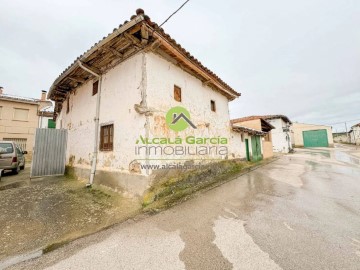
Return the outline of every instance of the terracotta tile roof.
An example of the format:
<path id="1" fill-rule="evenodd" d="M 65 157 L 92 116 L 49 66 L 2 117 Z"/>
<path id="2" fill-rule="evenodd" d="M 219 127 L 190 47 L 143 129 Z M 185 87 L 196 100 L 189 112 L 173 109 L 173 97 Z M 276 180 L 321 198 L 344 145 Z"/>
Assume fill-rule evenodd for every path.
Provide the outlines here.
<path id="1" fill-rule="evenodd" d="M 360 123 L 358 123 L 354 125 L 350 128 L 359 127 L 360 127 Z"/>
<path id="2" fill-rule="evenodd" d="M 239 118 L 238 118 L 231 120 L 232 123 L 236 123 L 241 122 L 248 121 L 252 120 L 261 119 L 267 120 L 280 118 L 284 121 L 289 123 L 292 124 L 292 123 L 288 117 L 287 116 L 278 114 L 279 115 L 256 115 Z"/>
<path id="3" fill-rule="evenodd" d="M 254 129 L 242 126 L 238 126 L 238 125 L 236 126 L 232 126 L 232 130 L 236 132 L 243 133 L 247 133 L 251 135 L 258 135 L 262 136 L 268 134 L 265 132 Z"/>
<path id="4" fill-rule="evenodd" d="M 75 59 L 73 63 L 66 68 L 56 79 L 50 89 L 48 96 L 51 99 L 55 100 L 54 98 L 58 95 L 63 95 L 58 99 L 61 103 L 65 99 L 66 93 L 77 87 L 78 86 L 72 86 L 68 82 L 64 82 L 69 74 L 78 76 L 81 75 L 76 69 L 79 61 L 89 62 L 93 61 L 89 58 L 94 58 L 98 59 L 102 57 L 102 47 L 109 42 L 113 42 L 116 39 L 121 37 L 123 33 L 141 23 L 145 23 L 154 32 L 150 33 L 153 35 L 156 33 L 166 40 L 179 52 L 188 60 L 202 70 L 209 77 L 213 79 L 227 91 L 228 93 L 223 92 L 230 100 L 241 95 L 237 92 L 216 75 L 216 74 L 203 65 L 200 61 L 193 56 L 179 44 L 159 26 L 155 23 L 151 21 L 150 17 L 145 14 L 144 10 L 140 9 L 136 9 L 136 15 L 131 16 L 131 21 L 126 21 L 117 28 L 114 29 L 113 32 L 104 37 L 98 42 L 94 44 L 91 48 Z M 149 35 L 149 43 L 143 46 L 141 45 L 136 45 L 139 50 L 135 50 L 134 55 L 149 45 L 155 40 Z M 59 86 L 64 90 L 58 91 L 54 93 L 54 90 Z M 83 78 L 83 82 L 89 79 L 89 76 Z M 101 61 L 99 61 L 94 63 L 100 65 Z"/>

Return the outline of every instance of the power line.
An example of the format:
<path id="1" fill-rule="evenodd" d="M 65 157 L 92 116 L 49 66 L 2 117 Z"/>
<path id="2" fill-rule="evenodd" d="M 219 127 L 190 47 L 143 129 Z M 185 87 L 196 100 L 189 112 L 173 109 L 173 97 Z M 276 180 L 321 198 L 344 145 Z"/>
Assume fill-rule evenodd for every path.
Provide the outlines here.
<path id="1" fill-rule="evenodd" d="M 163 26 L 167 21 L 181 9 L 191 0 L 188 0 L 186 1 L 174 12 L 161 24 L 160 25 L 159 27 Z"/>

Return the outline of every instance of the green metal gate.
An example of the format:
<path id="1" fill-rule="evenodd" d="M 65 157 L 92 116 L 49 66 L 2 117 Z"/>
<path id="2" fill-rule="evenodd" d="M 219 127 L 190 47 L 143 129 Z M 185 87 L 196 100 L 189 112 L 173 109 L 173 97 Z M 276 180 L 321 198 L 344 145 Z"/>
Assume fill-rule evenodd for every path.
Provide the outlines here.
<path id="1" fill-rule="evenodd" d="M 261 150 L 261 144 L 260 136 L 252 136 L 251 138 L 252 156 L 252 160 L 254 161 L 258 161 L 262 159 Z"/>
<path id="2" fill-rule="evenodd" d="M 329 144 L 328 143 L 327 130 L 325 129 L 321 129 L 323 130 L 317 130 L 303 131 L 303 133 L 304 147 L 328 147 Z"/>

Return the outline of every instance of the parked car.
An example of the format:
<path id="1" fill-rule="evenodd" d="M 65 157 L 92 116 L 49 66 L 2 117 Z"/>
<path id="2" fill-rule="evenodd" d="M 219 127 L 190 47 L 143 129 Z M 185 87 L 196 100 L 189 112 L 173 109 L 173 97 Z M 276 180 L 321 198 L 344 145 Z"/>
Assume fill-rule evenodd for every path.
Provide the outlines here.
<path id="1" fill-rule="evenodd" d="M 25 167 L 25 159 L 24 154 L 27 154 L 27 151 L 22 151 L 20 147 L 15 143 L 11 141 L 0 141 L 0 170 L 4 171 L 7 170 L 11 170 L 12 172 L 17 174 L 19 171 L 24 169 Z"/>

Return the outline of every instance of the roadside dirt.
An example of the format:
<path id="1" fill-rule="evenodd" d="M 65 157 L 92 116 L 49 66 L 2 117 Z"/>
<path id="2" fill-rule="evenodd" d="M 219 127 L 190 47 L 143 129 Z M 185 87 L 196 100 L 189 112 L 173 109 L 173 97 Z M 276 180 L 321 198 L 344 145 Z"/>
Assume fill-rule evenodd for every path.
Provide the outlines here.
<path id="1" fill-rule="evenodd" d="M 93 233 L 136 214 L 141 208 L 141 204 L 135 199 L 124 198 L 119 194 L 106 189 L 85 189 L 85 183 L 63 177 L 49 177 L 42 179 L 29 181 L 29 171 L 25 170 L 18 175 L 5 175 L 0 183 L 0 196 L 1 200 L 0 215 L 0 259 L 30 251 L 41 249 L 48 251 L 60 244 L 87 234 Z"/>

